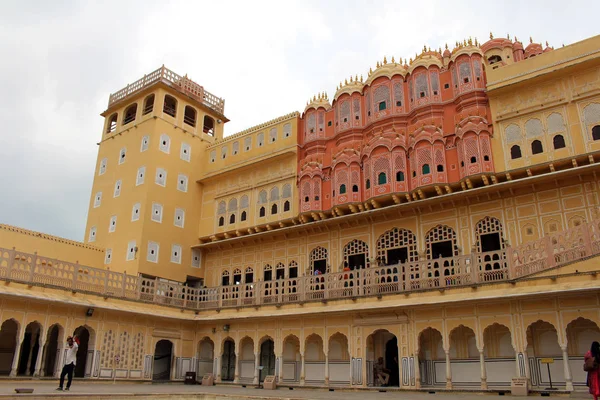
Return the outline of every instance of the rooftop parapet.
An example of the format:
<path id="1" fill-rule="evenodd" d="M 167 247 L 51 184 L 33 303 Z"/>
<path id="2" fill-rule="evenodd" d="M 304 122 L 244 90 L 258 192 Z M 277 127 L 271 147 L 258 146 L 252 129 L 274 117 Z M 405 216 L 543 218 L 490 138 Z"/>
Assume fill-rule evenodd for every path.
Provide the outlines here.
<path id="1" fill-rule="evenodd" d="M 162 82 L 180 92 L 193 98 L 206 106 L 222 115 L 224 114 L 224 99 L 218 97 L 205 90 L 202 86 L 189 79 L 187 75 L 181 76 L 170 70 L 164 66 L 146 75 L 142 78 L 130 84 L 109 96 L 108 107 L 158 82 Z"/>

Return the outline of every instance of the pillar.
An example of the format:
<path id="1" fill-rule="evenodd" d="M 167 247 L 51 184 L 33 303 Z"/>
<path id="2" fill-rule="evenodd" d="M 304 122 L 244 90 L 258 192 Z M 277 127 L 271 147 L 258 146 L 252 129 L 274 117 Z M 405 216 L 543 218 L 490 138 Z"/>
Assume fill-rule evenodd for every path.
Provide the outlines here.
<path id="1" fill-rule="evenodd" d="M 259 383 L 259 379 L 260 353 L 254 353 L 255 362 L 254 375 L 253 384 L 258 385 Z"/>
<path id="2" fill-rule="evenodd" d="M 300 381 L 300 385 L 305 385 L 305 358 L 304 353 L 302 353 L 300 354 L 301 360 Z"/>
<path id="3" fill-rule="evenodd" d="M 278 381 L 279 383 L 283 382 L 283 376 L 284 378 L 283 371 L 283 359 L 282 355 L 277 356 L 276 354 L 276 365 L 278 366 L 278 370 L 276 371 L 278 376 Z"/>
<path id="4" fill-rule="evenodd" d="M 452 389 L 452 384 L 451 367 L 451 363 L 449 351 L 445 351 L 446 369 L 446 389 Z"/>
<path id="5" fill-rule="evenodd" d="M 221 378 L 222 379 L 221 375 L 222 373 L 222 354 L 219 354 L 217 358 L 216 377 L 215 381 L 216 383 L 220 383 L 222 382 Z M 237 367 L 235 373 L 237 374 Z"/>
<path id="6" fill-rule="evenodd" d="M 568 356 L 567 347 L 561 347 L 563 357 L 564 377 L 565 375 L 566 389 L 568 391 L 574 391 L 570 366 Z"/>
<path id="7" fill-rule="evenodd" d="M 485 361 L 484 351 L 482 350 L 481 349 L 479 353 L 480 357 L 480 362 L 481 382 L 481 388 L 482 390 L 486 390 L 488 389 L 487 380 L 487 375 Z"/>
<path id="8" fill-rule="evenodd" d="M 234 379 L 234 383 L 239 383 L 240 378 L 241 366 L 241 358 L 239 353 L 235 353 L 235 360 Z"/>
<path id="9" fill-rule="evenodd" d="M 18 362 L 20 357 L 22 345 L 22 343 L 24 339 L 25 332 L 25 328 L 24 327 L 20 327 L 18 333 L 16 347 L 14 354 L 11 368 L 10 377 L 17 377 Z"/>
<path id="10" fill-rule="evenodd" d="M 421 386 L 420 367 L 419 359 L 417 354 L 414 358 L 415 381 L 415 388 L 420 390 Z"/>
<path id="11" fill-rule="evenodd" d="M 326 354 L 325 357 L 325 374 L 324 378 L 325 382 L 325 385 L 329 385 L 329 363 L 328 354 Z"/>
<path id="12" fill-rule="evenodd" d="M 40 371 L 42 364 L 43 366 L 42 361 L 44 357 L 44 351 L 46 340 L 46 334 L 42 332 L 41 333 L 39 350 L 36 359 L 34 370 L 34 376 L 37 377 L 41 376 L 40 372 L 44 371 Z"/>

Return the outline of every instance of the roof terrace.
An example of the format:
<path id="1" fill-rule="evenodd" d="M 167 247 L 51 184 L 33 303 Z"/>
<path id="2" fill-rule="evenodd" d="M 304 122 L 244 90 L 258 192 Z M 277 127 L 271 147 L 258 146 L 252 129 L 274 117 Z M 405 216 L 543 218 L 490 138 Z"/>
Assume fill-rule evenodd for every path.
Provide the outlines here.
<path id="1" fill-rule="evenodd" d="M 224 114 L 224 99 L 218 97 L 205 90 L 202 86 L 189 79 L 187 75 L 181 76 L 170 70 L 164 66 L 146 75 L 142 78 L 130 84 L 109 96 L 108 107 L 158 82 L 162 82 L 183 94 L 187 95 L 220 114 Z"/>

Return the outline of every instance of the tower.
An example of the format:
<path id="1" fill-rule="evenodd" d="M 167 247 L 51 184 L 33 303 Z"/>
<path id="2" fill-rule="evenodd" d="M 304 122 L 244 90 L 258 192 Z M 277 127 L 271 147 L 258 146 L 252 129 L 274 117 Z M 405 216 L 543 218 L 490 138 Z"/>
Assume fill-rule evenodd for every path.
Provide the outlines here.
<path id="1" fill-rule="evenodd" d="M 105 248 L 105 266 L 110 270 L 155 277 L 182 282 L 192 282 L 201 278 L 201 254 L 190 249 L 197 241 L 202 188 L 194 183 L 200 178 L 205 147 L 223 138 L 223 124 L 229 120 L 223 115 L 225 101 L 213 95 L 185 76 L 179 76 L 163 66 L 110 96 L 107 110 L 101 114 L 105 119 L 98 155 L 88 216 L 85 241 Z"/>

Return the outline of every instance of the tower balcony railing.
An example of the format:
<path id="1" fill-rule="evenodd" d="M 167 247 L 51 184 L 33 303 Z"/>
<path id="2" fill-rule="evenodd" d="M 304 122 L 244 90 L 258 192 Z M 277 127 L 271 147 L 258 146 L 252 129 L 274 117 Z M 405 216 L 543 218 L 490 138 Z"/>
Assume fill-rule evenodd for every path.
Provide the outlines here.
<path id="1" fill-rule="evenodd" d="M 32 285 L 61 288 L 75 292 L 93 293 L 106 297 L 127 299 L 194 310 L 203 310 L 250 306 L 294 304 L 315 301 L 323 301 L 443 289 L 455 287 L 471 287 L 486 284 L 513 281 L 519 278 L 600 254 L 600 219 L 560 232 L 554 233 L 532 242 L 496 251 L 442 258 L 421 260 L 392 265 L 267 281 L 246 282 L 232 285 L 203 288 L 192 288 L 184 285 L 90 267 L 11 249 L 0 248 L 0 279 Z"/>
<path id="2" fill-rule="evenodd" d="M 162 67 L 148 74 L 109 96 L 109 107 L 115 103 L 155 83 L 160 81 L 178 90 L 200 102 L 206 106 L 222 114 L 224 113 L 224 99 L 218 97 L 205 90 L 202 86 L 189 79 L 187 76 L 181 76 L 163 66 Z"/>

